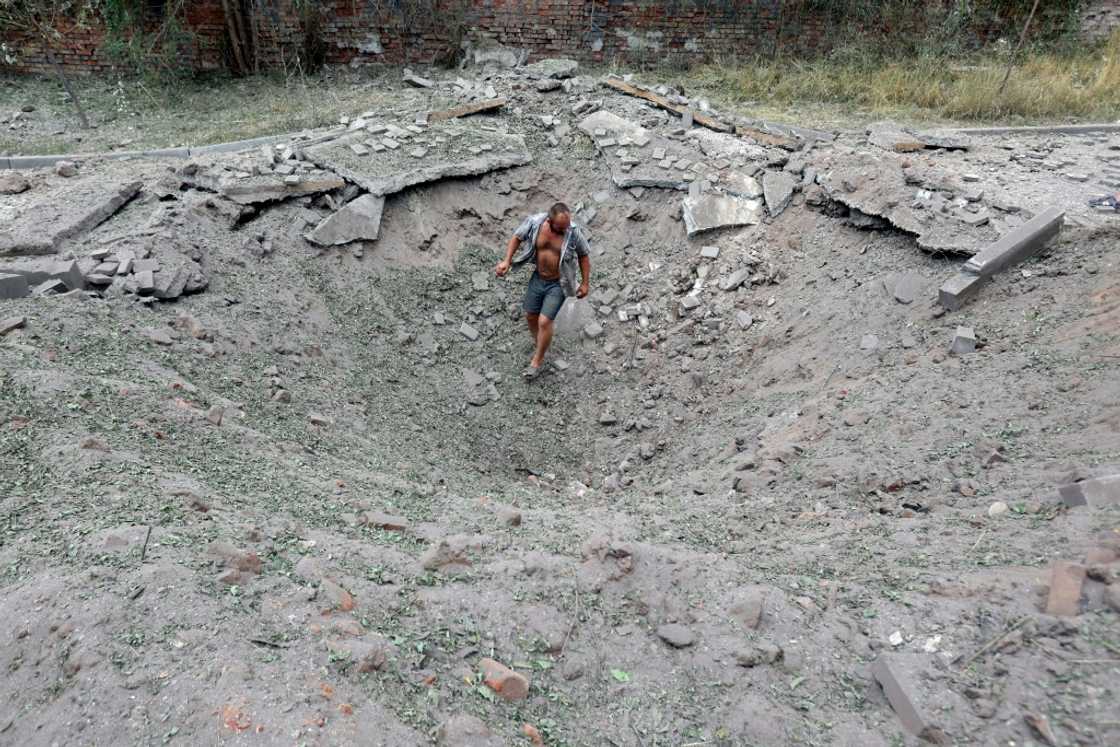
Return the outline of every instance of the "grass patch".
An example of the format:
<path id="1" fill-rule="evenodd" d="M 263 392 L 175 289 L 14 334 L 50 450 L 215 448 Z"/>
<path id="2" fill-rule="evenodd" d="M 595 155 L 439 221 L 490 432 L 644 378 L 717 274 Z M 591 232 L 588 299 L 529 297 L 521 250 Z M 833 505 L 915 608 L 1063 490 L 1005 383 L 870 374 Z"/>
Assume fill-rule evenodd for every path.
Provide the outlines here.
<path id="1" fill-rule="evenodd" d="M 1104 45 L 1070 51 L 1025 51 L 1013 69 L 1003 93 L 999 92 L 1005 74 L 1009 52 L 988 51 L 967 56 L 950 57 L 930 55 L 901 59 L 885 59 L 870 50 L 848 49 L 818 60 L 759 59 L 745 64 L 704 66 L 689 73 L 686 80 L 728 103 L 741 106 L 748 102 L 771 109 L 790 106 L 833 107 L 864 115 L 975 122 L 1111 121 L 1120 116 L 1120 29 Z"/>

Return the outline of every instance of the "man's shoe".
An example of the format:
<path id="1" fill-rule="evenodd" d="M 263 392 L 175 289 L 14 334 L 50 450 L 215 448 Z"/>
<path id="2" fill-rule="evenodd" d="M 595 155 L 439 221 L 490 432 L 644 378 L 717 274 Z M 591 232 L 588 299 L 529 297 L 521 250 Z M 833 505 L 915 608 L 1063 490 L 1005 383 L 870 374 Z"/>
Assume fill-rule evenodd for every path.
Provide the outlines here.
<path id="1" fill-rule="evenodd" d="M 540 367 L 529 366 L 522 372 L 521 377 L 527 381 L 535 380 L 540 374 Z"/>

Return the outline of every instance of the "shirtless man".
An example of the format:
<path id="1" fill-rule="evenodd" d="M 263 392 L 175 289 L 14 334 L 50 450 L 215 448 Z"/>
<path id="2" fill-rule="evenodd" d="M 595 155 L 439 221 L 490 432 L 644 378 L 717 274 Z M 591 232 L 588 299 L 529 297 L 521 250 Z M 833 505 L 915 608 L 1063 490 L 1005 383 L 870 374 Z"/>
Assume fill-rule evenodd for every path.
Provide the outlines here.
<path id="1" fill-rule="evenodd" d="M 530 216 L 518 228 L 508 243 L 504 259 L 496 267 L 497 277 L 504 277 L 513 266 L 532 260 L 536 268 L 531 278 L 523 304 L 529 331 L 535 342 L 535 351 L 528 366 L 522 374 L 525 379 L 531 380 L 537 377 L 553 336 L 553 323 L 567 297 L 574 296 L 581 299 L 588 295 L 590 274 L 589 246 L 578 225 L 572 223 L 570 210 L 564 203 L 555 203 L 548 212 Z M 577 263 L 583 281 L 577 286 L 575 281 Z"/>

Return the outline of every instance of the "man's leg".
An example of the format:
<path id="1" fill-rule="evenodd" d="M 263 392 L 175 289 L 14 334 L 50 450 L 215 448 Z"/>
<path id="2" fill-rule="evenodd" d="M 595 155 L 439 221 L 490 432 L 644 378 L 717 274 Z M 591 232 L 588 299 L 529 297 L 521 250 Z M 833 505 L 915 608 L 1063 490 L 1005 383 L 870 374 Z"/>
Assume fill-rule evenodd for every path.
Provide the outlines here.
<path id="1" fill-rule="evenodd" d="M 540 313 L 527 313 L 526 318 L 529 332 L 535 343 L 538 337 L 538 328 Z"/>
<path id="2" fill-rule="evenodd" d="M 554 325 L 553 320 L 545 316 L 541 316 L 537 323 L 538 330 L 536 339 L 537 341 L 536 349 L 530 363 L 531 367 L 538 368 L 542 365 L 544 357 L 552 341 Z"/>

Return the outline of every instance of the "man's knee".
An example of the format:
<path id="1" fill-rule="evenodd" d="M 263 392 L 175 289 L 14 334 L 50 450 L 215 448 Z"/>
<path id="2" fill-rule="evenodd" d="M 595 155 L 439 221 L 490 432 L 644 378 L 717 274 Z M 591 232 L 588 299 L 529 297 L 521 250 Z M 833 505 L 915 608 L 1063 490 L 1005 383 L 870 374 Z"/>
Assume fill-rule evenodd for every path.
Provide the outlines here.
<path id="1" fill-rule="evenodd" d="M 540 319 L 540 313 L 527 313 L 525 317 L 527 322 L 529 326 L 536 326 Z"/>
<path id="2" fill-rule="evenodd" d="M 551 329 L 554 323 L 554 320 L 542 314 L 539 318 L 538 323 L 539 327 L 547 330 Z"/>

